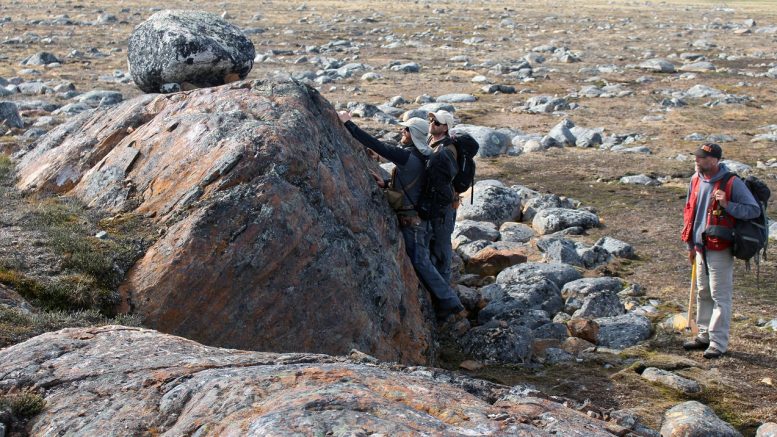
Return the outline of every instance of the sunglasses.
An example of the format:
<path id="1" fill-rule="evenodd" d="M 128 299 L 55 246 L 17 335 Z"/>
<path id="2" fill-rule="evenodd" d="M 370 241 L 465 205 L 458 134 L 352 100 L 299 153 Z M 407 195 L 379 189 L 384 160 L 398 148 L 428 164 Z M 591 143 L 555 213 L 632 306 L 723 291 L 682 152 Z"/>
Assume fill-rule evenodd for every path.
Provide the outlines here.
<path id="1" fill-rule="evenodd" d="M 435 119 L 431 121 L 435 126 L 439 126 L 443 124 L 438 121 L 438 120 Z"/>

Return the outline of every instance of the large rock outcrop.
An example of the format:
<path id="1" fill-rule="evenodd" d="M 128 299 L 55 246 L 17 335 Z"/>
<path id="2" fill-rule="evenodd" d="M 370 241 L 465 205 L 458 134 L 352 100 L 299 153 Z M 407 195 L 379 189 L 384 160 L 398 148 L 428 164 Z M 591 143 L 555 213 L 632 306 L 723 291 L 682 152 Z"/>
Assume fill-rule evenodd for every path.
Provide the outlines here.
<path id="1" fill-rule="evenodd" d="M 135 28 L 128 42 L 128 63 L 130 74 L 139 88 L 146 92 L 153 93 L 160 92 L 161 86 L 170 83 L 176 83 L 184 86 L 205 87 L 221 85 L 236 80 L 245 78 L 252 68 L 255 51 L 253 44 L 239 28 L 210 13 L 197 11 L 164 10 L 156 13 Z"/>
<path id="2" fill-rule="evenodd" d="M 114 106 L 87 112 L 54 129 L 29 149 L 18 154 L 19 189 L 67 193 L 94 207 L 111 213 L 130 212 L 144 216 L 163 233 L 132 268 L 121 286 L 124 311 L 139 312 L 147 326 L 213 345 L 267 351 L 342 354 L 356 348 L 385 360 L 422 363 L 433 356 L 431 326 L 423 312 L 429 297 L 418 289 L 416 276 L 406 256 L 395 218 L 367 170 L 370 164 L 363 149 L 342 126 L 333 107 L 314 90 L 295 82 L 269 82 L 249 81 L 170 95 L 145 95 Z"/>
<path id="3" fill-rule="evenodd" d="M 251 436 L 322 435 L 434 435 L 455 436 L 474 435 L 529 436 L 573 435 L 600 436 L 625 435 L 627 430 L 615 424 L 597 420 L 534 391 L 497 385 L 430 368 L 367 364 L 324 355 L 259 353 L 208 347 L 184 339 L 144 329 L 112 326 L 97 328 L 67 329 L 42 335 L 0 351 L 0 392 L 26 390 L 41 393 L 46 403 L 43 411 L 26 426 L 31 435 L 144 435 Z"/>

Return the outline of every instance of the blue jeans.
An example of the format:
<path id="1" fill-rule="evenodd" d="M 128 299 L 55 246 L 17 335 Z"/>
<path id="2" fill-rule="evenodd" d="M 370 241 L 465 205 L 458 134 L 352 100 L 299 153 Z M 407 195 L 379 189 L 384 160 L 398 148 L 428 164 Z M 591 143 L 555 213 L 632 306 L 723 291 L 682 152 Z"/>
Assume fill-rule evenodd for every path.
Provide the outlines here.
<path id="1" fill-rule="evenodd" d="M 452 205 L 447 208 L 444 218 L 434 219 L 430 221 L 432 225 L 431 241 L 429 245 L 431 259 L 433 264 L 442 277 L 446 282 L 450 282 L 451 275 L 452 247 L 451 237 L 454 229 L 456 216 L 456 210 Z"/>
<path id="2" fill-rule="evenodd" d="M 429 253 L 429 236 L 432 230 L 431 222 L 420 220 L 419 225 L 407 226 L 401 228 L 407 252 L 419 278 L 435 298 L 437 310 L 443 312 L 458 312 L 464 309 L 457 295 L 446 280 L 442 277 L 432 264 Z"/>

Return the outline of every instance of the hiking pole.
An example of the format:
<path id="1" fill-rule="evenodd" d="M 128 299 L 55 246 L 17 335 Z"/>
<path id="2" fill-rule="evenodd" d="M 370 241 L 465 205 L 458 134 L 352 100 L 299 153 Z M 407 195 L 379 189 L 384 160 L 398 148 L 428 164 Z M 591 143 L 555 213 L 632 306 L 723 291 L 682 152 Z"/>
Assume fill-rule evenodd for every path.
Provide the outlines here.
<path id="1" fill-rule="evenodd" d="M 693 308 L 696 296 L 695 290 L 696 280 L 696 262 L 694 262 L 692 266 L 691 275 L 691 283 L 690 287 L 689 300 L 687 312 L 687 322 L 686 331 L 690 330 L 694 336 L 699 333 L 699 329 L 694 317 L 693 317 Z"/>

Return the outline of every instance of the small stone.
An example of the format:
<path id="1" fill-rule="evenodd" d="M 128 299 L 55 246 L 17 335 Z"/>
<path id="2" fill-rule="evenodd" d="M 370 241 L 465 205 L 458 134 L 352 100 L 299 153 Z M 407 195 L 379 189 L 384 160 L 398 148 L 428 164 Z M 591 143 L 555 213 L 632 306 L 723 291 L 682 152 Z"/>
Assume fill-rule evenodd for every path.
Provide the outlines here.
<path id="1" fill-rule="evenodd" d="M 471 371 L 475 371 L 480 369 L 484 367 L 484 366 L 481 362 L 473 360 L 464 360 L 466 361 L 462 361 L 459 365 L 460 368 Z"/>
<path id="2" fill-rule="evenodd" d="M 572 337 L 578 337 L 595 344 L 599 331 L 599 327 L 596 321 L 584 319 L 573 319 L 567 322 L 567 327 Z"/>

